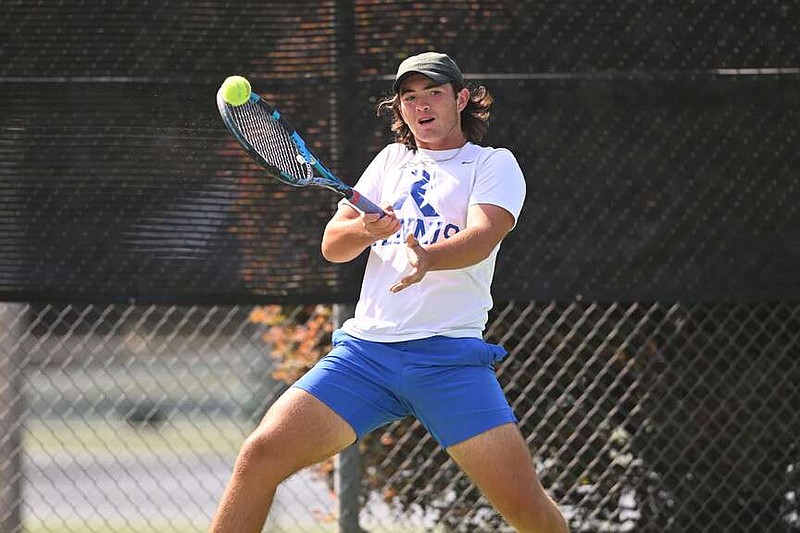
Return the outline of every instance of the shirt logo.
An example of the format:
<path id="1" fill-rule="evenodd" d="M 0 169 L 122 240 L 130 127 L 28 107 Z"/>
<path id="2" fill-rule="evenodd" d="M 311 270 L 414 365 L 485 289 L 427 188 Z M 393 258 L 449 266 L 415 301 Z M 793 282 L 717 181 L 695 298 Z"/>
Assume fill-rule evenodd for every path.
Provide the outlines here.
<path id="1" fill-rule="evenodd" d="M 411 185 L 409 192 L 405 194 L 395 202 L 393 207 L 397 210 L 402 206 L 407 198 L 411 196 L 423 217 L 438 217 L 439 215 L 435 208 L 428 200 L 428 194 L 430 193 L 431 175 L 426 169 L 413 169 L 410 173 L 415 180 Z"/>
<path id="2" fill-rule="evenodd" d="M 410 185 L 392 205 L 398 215 L 407 200 L 412 199 L 417 208 L 419 214 L 413 213 L 411 209 L 407 209 L 400 219 L 401 227 L 400 231 L 384 240 L 373 242 L 372 247 L 396 246 L 405 244 L 407 234 L 412 234 L 424 245 L 434 243 L 441 239 L 446 239 L 459 232 L 460 228 L 455 224 L 446 222 L 436 209 L 429 199 L 435 197 L 436 192 L 431 190 L 432 173 L 424 167 L 420 166 L 409 167 L 404 168 L 404 183 L 411 181 Z"/>

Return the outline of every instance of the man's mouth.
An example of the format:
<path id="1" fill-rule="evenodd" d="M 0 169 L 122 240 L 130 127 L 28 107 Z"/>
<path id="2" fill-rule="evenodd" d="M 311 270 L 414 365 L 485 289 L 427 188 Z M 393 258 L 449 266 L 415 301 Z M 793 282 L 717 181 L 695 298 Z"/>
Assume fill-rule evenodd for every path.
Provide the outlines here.
<path id="1" fill-rule="evenodd" d="M 422 125 L 424 125 L 433 122 L 435 119 L 432 117 L 428 117 L 426 118 L 422 118 L 418 120 L 418 123 Z"/>

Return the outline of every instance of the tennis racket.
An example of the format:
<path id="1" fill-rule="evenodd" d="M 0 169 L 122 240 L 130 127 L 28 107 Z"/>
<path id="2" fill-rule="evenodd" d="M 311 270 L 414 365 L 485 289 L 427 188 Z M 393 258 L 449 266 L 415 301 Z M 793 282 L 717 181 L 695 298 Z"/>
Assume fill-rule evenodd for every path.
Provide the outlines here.
<path id="1" fill-rule="evenodd" d="M 248 99 L 241 105 L 231 105 L 222 97 L 222 87 L 217 93 L 216 100 L 219 111 L 226 126 L 252 159 L 265 169 L 269 175 L 286 184 L 296 187 L 316 186 L 326 188 L 335 192 L 363 212 L 385 214 L 381 208 L 360 194 L 330 171 L 311 151 L 298 133 L 282 116 L 280 112 L 255 93 L 251 91 Z"/>

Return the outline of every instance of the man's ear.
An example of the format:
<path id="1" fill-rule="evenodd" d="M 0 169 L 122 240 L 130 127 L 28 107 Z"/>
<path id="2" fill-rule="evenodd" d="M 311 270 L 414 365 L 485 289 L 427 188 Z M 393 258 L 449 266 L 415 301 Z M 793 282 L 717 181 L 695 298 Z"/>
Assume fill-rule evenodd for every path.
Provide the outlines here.
<path id="1" fill-rule="evenodd" d="M 457 108 L 459 112 L 463 111 L 469 101 L 470 95 L 470 91 L 465 87 L 460 90 L 457 95 Z"/>

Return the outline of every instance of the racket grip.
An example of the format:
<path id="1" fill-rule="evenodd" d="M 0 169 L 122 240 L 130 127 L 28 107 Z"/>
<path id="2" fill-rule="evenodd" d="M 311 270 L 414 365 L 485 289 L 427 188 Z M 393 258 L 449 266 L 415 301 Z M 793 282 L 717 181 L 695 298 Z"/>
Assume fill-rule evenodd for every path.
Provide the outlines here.
<path id="1" fill-rule="evenodd" d="M 348 200 L 353 205 L 364 212 L 378 214 L 384 217 L 385 211 L 377 205 L 353 189 L 352 193 Z"/>

